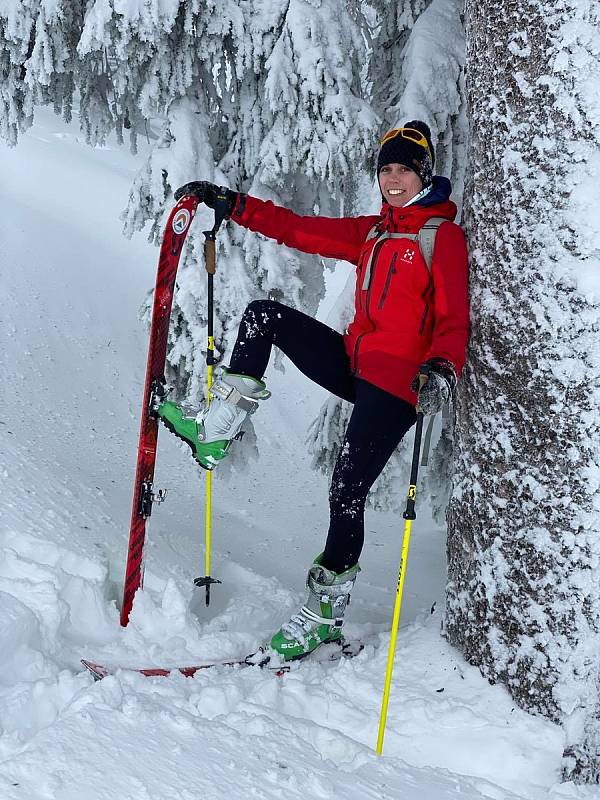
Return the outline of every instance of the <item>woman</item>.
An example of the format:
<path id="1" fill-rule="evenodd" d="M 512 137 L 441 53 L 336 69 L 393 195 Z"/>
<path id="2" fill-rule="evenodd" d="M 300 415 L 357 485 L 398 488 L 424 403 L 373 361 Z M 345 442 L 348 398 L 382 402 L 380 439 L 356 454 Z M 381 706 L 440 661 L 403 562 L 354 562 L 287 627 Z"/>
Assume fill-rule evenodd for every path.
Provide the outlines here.
<path id="1" fill-rule="evenodd" d="M 376 170 L 384 204 L 379 215 L 346 218 L 302 217 L 285 208 L 203 182 L 189 183 L 177 190 L 175 198 L 191 193 L 212 208 L 224 191 L 232 221 L 303 252 L 350 261 L 357 266 L 354 318 L 344 336 L 294 309 L 269 299 L 251 302 L 244 312 L 230 363 L 211 387 L 212 400 L 196 418 L 185 417 L 179 407 L 167 401 L 158 411 L 166 426 L 189 444 L 198 463 L 211 470 L 224 458 L 247 416 L 270 394 L 262 380 L 274 343 L 313 381 L 354 405 L 333 474 L 330 491 L 330 524 L 324 551 L 315 560 L 307 576 L 308 602 L 272 637 L 270 646 L 286 660 L 303 656 L 325 642 L 340 639 L 345 610 L 359 570 L 358 560 L 364 541 L 364 507 L 369 490 L 416 417 L 415 404 L 426 414 L 435 414 L 450 397 L 464 361 L 468 330 L 467 257 L 464 235 L 453 221 L 457 208 L 449 199 L 451 188 L 448 179 L 432 175 L 434 155 L 429 127 L 417 120 L 389 132 L 382 141 Z M 420 247 L 420 230 L 435 217 L 433 257 Z M 430 367 L 429 378 L 419 392 L 418 374 L 423 363 Z"/>

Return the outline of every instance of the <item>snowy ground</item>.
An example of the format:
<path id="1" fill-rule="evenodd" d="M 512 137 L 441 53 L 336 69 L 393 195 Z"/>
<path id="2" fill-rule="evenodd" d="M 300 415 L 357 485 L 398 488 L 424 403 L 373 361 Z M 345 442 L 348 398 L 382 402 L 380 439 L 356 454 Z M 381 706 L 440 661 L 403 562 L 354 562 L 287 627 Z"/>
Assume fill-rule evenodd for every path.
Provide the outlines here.
<path id="1" fill-rule="evenodd" d="M 203 571 L 203 480 L 188 454 L 163 434 L 156 484 L 170 488 L 168 501 L 154 512 L 149 538 L 145 592 L 138 596 L 128 629 L 118 623 L 147 336 L 136 315 L 154 278 L 157 251 L 140 236 L 130 243 L 121 236 L 118 213 L 125 205 L 129 184 L 140 160 L 115 147 L 91 150 L 81 143 L 77 130 L 45 112 L 15 151 L 0 146 L 1 405 L 0 410 L 0 797 L 4 800 L 190 800 L 198 798 L 403 798 L 425 800 L 493 798 L 593 798 L 598 790 L 558 784 L 563 737 L 559 728 L 517 710 L 502 687 L 491 686 L 439 637 L 444 576 L 443 537 L 422 510 L 415 525 L 384 756 L 377 759 L 374 751 L 402 527 L 395 516 L 371 513 L 367 519 L 368 543 L 346 633 L 364 637 L 368 645 L 358 658 L 336 664 L 302 663 L 283 679 L 259 670 L 218 669 L 187 678 L 147 679 L 125 671 L 96 684 L 80 667 L 79 658 L 134 665 L 189 663 L 202 659 L 244 655 L 270 634 L 301 598 L 302 581 L 310 560 L 322 545 L 327 516 L 325 480 L 310 471 L 303 444 L 306 427 L 325 396 L 292 369 L 271 375 L 268 428 L 265 417 L 255 417 L 264 448 L 251 474 L 226 480 L 216 475 L 213 574 L 221 579 L 208 610 L 191 580 Z"/>

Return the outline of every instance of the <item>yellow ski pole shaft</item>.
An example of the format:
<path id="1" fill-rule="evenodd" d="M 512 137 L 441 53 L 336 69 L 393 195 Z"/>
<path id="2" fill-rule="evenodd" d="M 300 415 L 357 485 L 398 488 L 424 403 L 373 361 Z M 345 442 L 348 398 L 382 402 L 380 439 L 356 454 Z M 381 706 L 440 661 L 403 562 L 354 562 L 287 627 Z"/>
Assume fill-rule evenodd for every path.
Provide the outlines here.
<path id="1" fill-rule="evenodd" d="M 397 639 L 399 627 L 410 540 L 412 523 L 416 519 L 415 506 L 418 471 L 424 416 L 417 406 L 417 418 L 412 459 L 410 482 L 405 510 L 403 514 L 405 521 L 403 541 L 398 580 L 392 620 L 392 627 L 389 647 L 376 746 L 376 755 L 382 755 L 386 725 Z M 425 384 L 428 378 L 429 369 L 421 366 L 420 383 L 420 389 Z"/>
<path id="2" fill-rule="evenodd" d="M 389 701 L 397 637 L 401 612 L 403 592 L 411 530 L 412 520 L 406 520 L 405 525 L 401 561 L 392 621 L 392 629 L 388 654 L 380 716 L 376 749 L 377 756 L 382 754 Z M 416 488 L 411 485 L 411 489 Z"/>
<path id="3" fill-rule="evenodd" d="M 212 502 L 212 472 L 207 470 L 206 479 L 205 523 L 205 575 L 209 580 L 211 573 Z M 208 335 L 207 358 L 207 402 L 209 405 L 211 401 L 210 390 L 213 382 L 214 356 L 214 336 Z M 206 606 L 210 601 L 210 582 L 206 583 Z"/>

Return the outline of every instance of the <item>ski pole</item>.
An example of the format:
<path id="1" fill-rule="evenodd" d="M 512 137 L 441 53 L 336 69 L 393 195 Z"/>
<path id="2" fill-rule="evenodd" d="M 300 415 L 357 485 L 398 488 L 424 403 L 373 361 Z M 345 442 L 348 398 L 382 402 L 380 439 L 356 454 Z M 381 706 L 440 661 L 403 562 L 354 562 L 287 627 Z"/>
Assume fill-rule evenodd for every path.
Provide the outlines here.
<path id="1" fill-rule="evenodd" d="M 415 431 L 411 470 L 406 506 L 403 516 L 405 521 L 403 542 L 396 595 L 392 620 L 392 626 L 380 716 L 376 752 L 377 756 L 382 754 L 390 692 L 397 638 L 399 626 L 405 576 L 407 564 L 412 522 L 416 518 L 415 507 L 419 462 L 424 416 L 417 404 L 417 418 Z M 427 382 L 430 370 L 429 365 L 421 365 L 419 375 L 419 390 Z"/>
<path id="2" fill-rule="evenodd" d="M 207 325 L 207 352 L 206 356 L 207 372 L 207 403 L 211 403 L 210 389 L 213 382 L 213 370 L 216 363 L 214 341 L 214 285 L 213 281 L 216 270 L 216 235 L 220 226 L 225 218 L 228 208 L 227 196 L 222 191 L 215 205 L 215 221 L 212 230 L 203 232 L 205 237 L 204 252 L 207 281 L 208 316 Z M 208 470 L 206 474 L 205 534 L 205 576 L 194 579 L 194 584 L 199 587 L 205 586 L 205 604 L 209 606 L 211 584 L 222 583 L 211 576 L 212 513 L 212 471 Z"/>

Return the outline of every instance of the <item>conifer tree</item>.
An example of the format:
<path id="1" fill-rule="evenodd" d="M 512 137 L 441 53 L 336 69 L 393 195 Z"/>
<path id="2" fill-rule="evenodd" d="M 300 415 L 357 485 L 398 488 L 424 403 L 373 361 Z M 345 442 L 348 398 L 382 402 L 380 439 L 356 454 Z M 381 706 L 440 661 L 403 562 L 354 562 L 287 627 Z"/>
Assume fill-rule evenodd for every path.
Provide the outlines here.
<path id="1" fill-rule="evenodd" d="M 24 0 L 18 3 L 7 3 L 0 7 L 0 134 L 10 145 L 15 145 L 20 132 L 26 131 L 33 121 L 35 105 L 50 104 L 69 121 L 70 117 L 79 63 L 76 46 L 82 24 L 85 3 L 80 0 Z"/>
<path id="2" fill-rule="evenodd" d="M 467 1 L 467 66 L 472 158 L 465 205 L 471 255 L 472 331 L 468 363 L 458 391 L 454 483 L 449 511 L 448 576 L 446 635 L 490 680 L 503 682 L 522 708 L 566 726 L 565 778 L 595 783 L 600 779 L 600 723 L 598 697 L 600 661 L 600 568 L 597 561 L 600 530 L 600 446 L 598 329 L 600 317 L 598 182 L 600 131 L 600 58 L 597 46 L 598 4 L 591 0 L 541 0 L 523 9 L 497 0 Z"/>
<path id="3" fill-rule="evenodd" d="M 356 0 L 291 0 L 283 5 L 265 0 L 224 0 L 217 6 L 207 0 L 130 3 L 123 0 L 91 0 L 69 3 L 64 0 L 26 0 L 17 14 L 14 4 L 0 11 L 0 63 L 6 76 L 1 89 L 0 132 L 13 144 L 31 122 L 36 104 L 51 103 L 69 119 L 75 90 L 79 93 L 79 119 L 89 144 L 102 144 L 113 132 L 121 142 L 127 131 L 134 150 L 140 132 L 158 124 L 161 131 L 147 163 L 134 182 L 124 220 L 129 235 L 149 224 L 150 238 L 159 239 L 165 212 L 173 204 L 172 190 L 191 179 L 207 179 L 283 203 L 305 213 L 350 211 L 355 183 L 376 134 L 377 121 L 364 94 L 361 80 L 368 57 Z M 271 293 L 312 314 L 323 292 L 323 273 L 315 258 L 288 251 L 231 225 L 220 235 L 219 269 L 216 282 L 217 345 L 220 356 L 230 348 L 237 321 L 247 301 Z M 169 359 L 181 393 L 197 404 L 202 396 L 202 351 L 205 346 L 205 304 L 201 249 L 203 228 L 211 215 L 202 215 L 190 236 L 176 291 Z"/>

